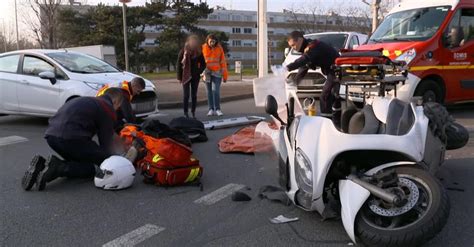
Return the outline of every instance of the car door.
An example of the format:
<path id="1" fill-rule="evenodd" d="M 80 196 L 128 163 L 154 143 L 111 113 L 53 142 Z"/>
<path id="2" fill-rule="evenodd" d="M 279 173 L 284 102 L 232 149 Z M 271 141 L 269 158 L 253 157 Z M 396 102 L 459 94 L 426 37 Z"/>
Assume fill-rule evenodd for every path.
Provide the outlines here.
<path id="1" fill-rule="evenodd" d="M 448 93 L 448 98 L 457 101 L 470 100 L 474 100 L 474 7 L 461 7 L 456 12 L 447 28 L 444 32 L 443 43 L 443 61 L 442 61 L 444 77 L 447 81 L 446 86 Z"/>
<path id="2" fill-rule="evenodd" d="M 18 84 L 17 91 L 20 111 L 26 113 L 44 115 L 52 115 L 56 112 L 60 105 L 60 100 L 59 96 L 60 92 L 60 87 L 58 81 L 55 82 L 48 79 L 43 79 L 38 76 L 42 72 L 48 71 L 56 73 L 55 66 L 43 59 L 39 57 L 31 55 L 24 55 L 21 68 L 20 83 Z"/>
<path id="3" fill-rule="evenodd" d="M 13 55 L 8 55 L 0 57 L 0 111 L 7 113 L 8 112 L 18 112 L 19 108 L 18 100 L 17 95 L 18 73 L 18 67 L 20 59 L 20 54 L 15 54 Z"/>

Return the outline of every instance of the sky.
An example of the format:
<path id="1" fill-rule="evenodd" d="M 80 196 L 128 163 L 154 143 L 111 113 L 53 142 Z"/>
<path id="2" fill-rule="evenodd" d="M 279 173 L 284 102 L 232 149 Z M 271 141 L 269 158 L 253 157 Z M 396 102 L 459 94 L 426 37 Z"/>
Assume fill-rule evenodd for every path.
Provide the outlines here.
<path id="1" fill-rule="evenodd" d="M 267 11 L 281 12 L 283 9 L 288 8 L 298 9 L 310 3 L 314 5 L 320 5 L 324 8 L 332 8 L 343 5 L 344 6 L 363 6 L 360 0 L 267 0 Z M 0 31 L 5 30 L 14 30 L 15 17 L 14 12 L 14 4 L 15 0 L 0 0 L 1 4 L 0 9 Z M 256 10 L 258 0 L 207 0 L 207 2 L 211 7 L 215 7 L 216 5 L 223 6 L 228 9 L 241 10 Z M 23 23 L 22 19 L 25 15 L 32 14 L 28 12 L 28 8 L 25 3 L 29 0 L 16 0 L 18 4 L 18 13 L 20 34 L 21 36 L 21 30 L 26 27 Z M 75 0 L 78 1 L 85 2 L 89 4 L 95 5 L 101 2 L 107 4 L 114 5 L 120 2 L 117 0 Z M 133 0 L 129 5 L 133 6 L 142 5 L 148 0 Z M 194 2 L 199 2 L 199 0 L 190 0 Z"/>

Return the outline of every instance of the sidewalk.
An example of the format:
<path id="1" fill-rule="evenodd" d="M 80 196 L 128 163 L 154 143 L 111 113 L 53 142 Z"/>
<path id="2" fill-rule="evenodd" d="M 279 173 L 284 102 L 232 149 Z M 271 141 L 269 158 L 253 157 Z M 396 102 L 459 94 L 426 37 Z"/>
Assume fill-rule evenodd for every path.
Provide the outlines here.
<path id="1" fill-rule="evenodd" d="M 158 80 L 153 82 L 157 88 L 158 94 L 158 109 L 166 109 L 181 108 L 183 103 L 183 93 L 181 84 L 175 79 L 168 79 L 164 80 Z M 221 84 L 221 102 L 225 102 L 249 98 L 253 98 L 253 86 L 252 77 L 244 77 L 242 82 L 239 78 L 231 77 L 229 81 Z M 205 83 L 201 82 L 199 86 L 197 98 L 197 105 L 207 105 L 207 92 Z"/>

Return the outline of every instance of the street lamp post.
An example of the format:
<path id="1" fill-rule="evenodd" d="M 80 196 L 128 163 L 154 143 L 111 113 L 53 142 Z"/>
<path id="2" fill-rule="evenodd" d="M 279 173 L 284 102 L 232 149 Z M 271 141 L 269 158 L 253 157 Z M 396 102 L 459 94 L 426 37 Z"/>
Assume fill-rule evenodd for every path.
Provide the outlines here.
<path id="1" fill-rule="evenodd" d="M 130 0 L 119 0 L 120 3 L 122 3 L 123 17 L 123 24 L 124 42 L 124 47 L 125 65 L 125 70 L 128 71 L 129 71 L 129 63 L 128 44 L 127 28 L 126 15 L 126 3 L 128 3 L 132 1 Z"/>
<path id="2" fill-rule="evenodd" d="M 19 41 L 20 43 L 19 38 L 18 21 L 17 4 L 17 0 L 14 0 L 15 17 L 16 33 L 16 39 L 17 43 L 16 41 L 17 50 L 21 49 L 20 48 Z"/>
<path id="3" fill-rule="evenodd" d="M 258 77 L 265 77 L 268 73 L 268 44 L 267 21 L 267 0 L 258 0 Z"/>

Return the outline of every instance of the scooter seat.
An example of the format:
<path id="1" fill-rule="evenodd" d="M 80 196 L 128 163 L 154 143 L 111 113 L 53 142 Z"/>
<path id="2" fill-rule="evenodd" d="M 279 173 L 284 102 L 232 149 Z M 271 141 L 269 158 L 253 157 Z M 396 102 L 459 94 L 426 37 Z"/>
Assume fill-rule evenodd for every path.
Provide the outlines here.
<path id="1" fill-rule="evenodd" d="M 392 135 L 403 135 L 407 134 L 413 125 L 415 121 L 415 117 L 412 109 L 410 104 L 402 101 L 398 99 L 393 99 L 389 106 L 387 118 L 385 134 Z"/>
<path id="2" fill-rule="evenodd" d="M 353 108 L 348 108 L 343 112 L 341 120 L 341 128 L 344 133 L 353 134 L 377 134 L 400 135 L 404 135 L 409 132 L 415 121 L 415 117 L 410 104 L 397 99 L 394 99 L 390 104 L 388 110 L 387 120 L 385 124 L 378 120 L 371 105 L 366 105 L 360 110 Z"/>
<path id="3" fill-rule="evenodd" d="M 346 123 L 342 123 L 343 129 L 346 128 L 345 132 L 351 134 L 378 134 L 381 126 L 381 122 L 376 118 L 372 106 L 368 105 L 365 105 L 362 110 L 353 112 L 352 110 L 352 116 L 348 116 L 351 112 L 346 110 L 342 120 Z"/>

